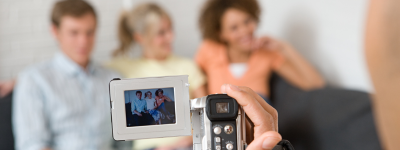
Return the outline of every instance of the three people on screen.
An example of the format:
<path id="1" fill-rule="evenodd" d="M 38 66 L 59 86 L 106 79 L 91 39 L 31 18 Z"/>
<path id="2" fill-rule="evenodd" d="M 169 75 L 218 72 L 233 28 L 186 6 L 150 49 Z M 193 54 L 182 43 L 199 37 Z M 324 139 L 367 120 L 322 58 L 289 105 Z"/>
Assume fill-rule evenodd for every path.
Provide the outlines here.
<path id="1" fill-rule="evenodd" d="M 147 91 L 143 97 L 143 92 L 139 90 L 135 91 L 125 91 L 128 92 L 132 92 L 136 95 L 134 99 L 130 96 L 125 96 L 126 102 L 130 102 L 130 111 L 127 111 L 127 127 L 135 126 L 156 125 L 175 123 L 176 122 L 174 113 L 175 109 L 174 106 L 174 102 L 168 96 L 164 95 L 164 91 L 161 89 L 159 89 L 154 92 L 156 96 L 153 99 L 153 94 L 151 91 Z M 129 110 L 128 104 L 125 109 Z"/>

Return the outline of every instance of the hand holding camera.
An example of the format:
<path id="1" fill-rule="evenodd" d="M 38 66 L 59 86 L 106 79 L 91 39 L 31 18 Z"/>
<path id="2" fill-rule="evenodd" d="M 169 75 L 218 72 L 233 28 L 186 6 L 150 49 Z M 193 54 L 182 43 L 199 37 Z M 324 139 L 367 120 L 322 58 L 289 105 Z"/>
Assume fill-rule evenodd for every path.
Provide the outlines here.
<path id="1" fill-rule="evenodd" d="M 261 97 L 249 88 L 245 87 L 238 87 L 234 85 L 226 84 L 221 87 L 221 93 L 226 93 L 237 101 L 243 108 L 247 115 L 253 123 L 255 127 L 247 126 L 249 128 L 254 128 L 254 140 L 248 145 L 247 149 L 252 150 L 256 150 L 260 149 L 265 150 L 269 150 L 273 149 L 282 138 L 278 132 L 278 115 L 276 110 L 265 102 Z"/>
<path id="2" fill-rule="evenodd" d="M 227 94 L 215 94 L 195 99 L 189 100 L 189 91 L 188 76 L 171 76 L 167 77 L 138 78 L 134 79 L 115 79 L 110 82 L 110 91 L 113 132 L 113 136 L 115 140 L 129 140 L 164 137 L 193 135 L 193 150 L 242 150 L 246 149 L 267 150 L 276 149 L 276 145 L 281 141 L 281 136 L 277 132 L 278 128 L 277 121 L 277 114 L 276 110 L 267 104 L 260 96 L 250 89 L 246 87 L 239 87 L 232 85 L 223 85 L 220 91 Z M 153 105 L 156 100 L 158 103 L 158 110 L 147 115 L 142 113 L 143 117 L 138 118 L 133 115 L 133 120 L 130 116 L 131 113 L 126 106 L 126 102 L 132 102 L 131 105 L 132 112 L 146 112 Z M 144 97 L 140 94 L 145 91 L 149 94 Z M 154 92 L 155 100 L 151 96 Z M 246 120 L 246 112 L 249 119 L 250 120 Z M 164 116 L 169 119 L 163 119 Z"/>

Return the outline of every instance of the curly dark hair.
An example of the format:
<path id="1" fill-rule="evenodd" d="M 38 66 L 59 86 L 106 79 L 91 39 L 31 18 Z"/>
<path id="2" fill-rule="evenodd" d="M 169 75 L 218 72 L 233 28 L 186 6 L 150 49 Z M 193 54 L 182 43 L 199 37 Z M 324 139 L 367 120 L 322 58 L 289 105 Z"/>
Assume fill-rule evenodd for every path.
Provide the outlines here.
<path id="1" fill-rule="evenodd" d="M 159 92 L 163 93 L 163 90 L 162 89 L 158 89 L 157 91 L 156 89 L 155 95 L 158 96 L 159 96 Z"/>
<path id="2" fill-rule="evenodd" d="M 242 11 L 249 14 L 256 22 L 259 22 L 259 19 L 261 10 L 257 0 L 208 0 L 205 4 L 200 15 L 199 24 L 200 29 L 204 40 L 205 39 L 206 39 L 221 43 L 223 43 L 224 42 L 220 39 L 221 25 L 221 21 L 224 14 L 228 9 L 234 8 Z"/>

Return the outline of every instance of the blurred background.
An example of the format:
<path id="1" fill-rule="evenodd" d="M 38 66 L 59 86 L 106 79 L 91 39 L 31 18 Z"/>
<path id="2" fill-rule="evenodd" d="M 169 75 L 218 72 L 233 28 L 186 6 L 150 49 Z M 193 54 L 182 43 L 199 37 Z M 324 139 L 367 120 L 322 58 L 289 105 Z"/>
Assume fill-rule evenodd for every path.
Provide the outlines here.
<path id="1" fill-rule="evenodd" d="M 283 137 L 293 142 L 297 149 L 380 149 L 380 144 L 375 130 L 375 126 L 371 109 L 369 93 L 374 91 L 368 74 L 364 52 L 365 25 L 367 16 L 368 0 L 295 0 L 259 0 L 262 10 L 261 21 L 257 33 L 259 35 L 269 35 L 288 42 L 294 46 L 323 76 L 330 88 L 317 91 L 307 92 L 300 91 L 281 82 L 272 82 L 272 99 L 276 101 L 275 106 L 279 113 L 280 130 Z M 16 78 L 19 72 L 29 65 L 49 59 L 59 50 L 55 40 L 50 33 L 50 10 L 56 0 L 0 0 L 0 80 L 8 80 Z M 202 40 L 198 25 L 199 12 L 205 0 L 152 0 L 167 10 L 172 17 L 175 36 L 174 53 L 189 58 L 193 58 Z M 111 59 L 112 51 L 118 46 L 117 39 L 117 25 L 121 12 L 147 0 L 88 0 L 96 9 L 98 16 L 98 27 L 93 59 L 101 64 Z M 141 54 L 138 49 L 132 55 L 137 56 Z M 311 144 L 319 142 L 318 147 Z M 359 146 L 364 144 L 364 148 Z"/>
<path id="2" fill-rule="evenodd" d="M 262 17 L 258 34 L 263 35 L 267 34 L 289 42 L 295 47 L 320 71 L 331 86 L 353 89 L 370 92 L 372 88 L 367 72 L 363 49 L 364 26 L 367 13 L 368 1 L 364 0 L 355 0 L 351 1 L 341 0 L 323 0 L 319 1 L 307 0 L 300 0 L 296 1 L 284 0 L 277 1 L 271 0 L 261 0 L 262 12 Z M 30 64 L 48 59 L 58 50 L 55 40 L 51 37 L 49 16 L 54 0 L 0 0 L 0 80 L 13 79 L 25 67 Z M 175 53 L 192 59 L 201 41 L 201 37 L 198 28 L 198 15 L 204 0 L 193 0 L 189 1 L 177 0 L 155 0 L 170 13 L 174 22 L 175 38 Z M 104 62 L 111 58 L 111 51 L 117 47 L 117 23 L 121 9 L 127 9 L 145 0 L 92 0 L 91 2 L 97 10 L 99 17 L 99 26 L 93 59 L 99 62 Z"/>

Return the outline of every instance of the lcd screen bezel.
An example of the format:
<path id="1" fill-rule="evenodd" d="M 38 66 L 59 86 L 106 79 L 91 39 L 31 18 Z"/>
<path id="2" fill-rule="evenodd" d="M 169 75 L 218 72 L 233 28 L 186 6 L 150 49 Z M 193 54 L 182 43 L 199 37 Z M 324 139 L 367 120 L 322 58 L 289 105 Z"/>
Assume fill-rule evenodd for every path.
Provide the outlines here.
<path id="1" fill-rule="evenodd" d="M 142 139 L 166 137 L 179 136 L 186 136 L 191 135 L 190 113 L 188 81 L 188 76 L 174 76 L 160 77 L 140 78 L 113 80 L 110 83 L 110 95 L 113 136 L 115 140 L 129 140 Z M 148 89 L 154 89 L 157 88 L 174 88 L 175 104 L 176 124 L 171 124 L 157 125 L 143 126 L 127 127 L 126 124 L 125 99 L 124 91 Z"/>

